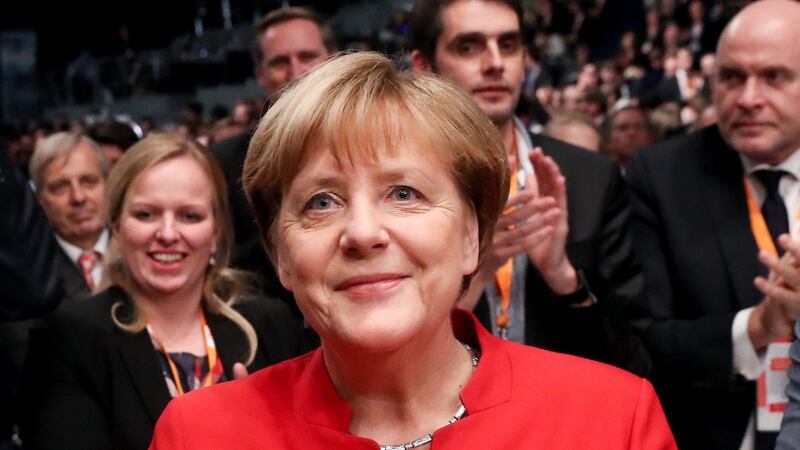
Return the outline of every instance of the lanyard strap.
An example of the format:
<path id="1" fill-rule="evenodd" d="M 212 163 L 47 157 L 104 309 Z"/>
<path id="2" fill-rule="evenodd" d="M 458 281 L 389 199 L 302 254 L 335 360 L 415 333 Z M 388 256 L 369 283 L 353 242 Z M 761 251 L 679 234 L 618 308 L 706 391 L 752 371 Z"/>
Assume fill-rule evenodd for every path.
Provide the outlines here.
<path id="1" fill-rule="evenodd" d="M 213 337 L 207 324 L 204 312 L 201 311 L 200 317 L 202 327 L 204 344 L 206 351 L 208 362 L 208 370 L 206 375 L 203 380 L 202 387 L 211 386 L 218 377 L 222 370 L 220 361 L 218 357 Z M 146 328 L 157 350 L 163 354 L 167 362 L 179 397 L 185 393 L 182 384 L 178 370 L 176 365 L 164 346 L 157 337 L 153 329 L 148 323 Z"/>
<path id="2" fill-rule="evenodd" d="M 496 317 L 496 325 L 504 337 L 510 322 L 509 315 L 511 292 L 511 283 L 513 272 L 513 264 L 514 256 L 511 256 L 497 271 L 494 277 L 495 285 L 501 297 L 501 308 Z M 517 172 L 521 162 L 517 161 L 511 169 L 511 176 L 509 193 L 512 194 L 518 190 Z M 516 150 L 517 144 L 516 130 L 514 130 L 512 140 L 512 149 Z M 512 213 L 517 207 L 512 205 L 506 212 L 508 214 Z M 513 230 L 514 224 L 508 226 Z"/>
<path id="3" fill-rule="evenodd" d="M 744 187 L 746 195 L 750 219 L 751 230 L 760 251 L 763 251 L 777 257 L 778 255 L 777 249 L 767 226 L 766 222 L 754 196 L 752 188 L 748 179 L 744 176 Z"/>

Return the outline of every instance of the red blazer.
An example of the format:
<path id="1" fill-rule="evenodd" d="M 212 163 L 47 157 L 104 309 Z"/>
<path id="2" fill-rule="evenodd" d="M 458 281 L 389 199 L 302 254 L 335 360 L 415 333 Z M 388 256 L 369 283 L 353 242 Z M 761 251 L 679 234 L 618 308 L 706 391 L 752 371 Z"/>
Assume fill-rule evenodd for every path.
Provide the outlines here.
<path id="1" fill-rule="evenodd" d="M 469 312 L 457 310 L 452 316 L 456 337 L 480 349 L 480 362 L 473 376 L 460 394 L 468 416 L 435 432 L 431 450 L 496 449 L 677 449 L 653 388 L 648 381 L 616 368 L 592 361 L 507 342 L 488 333 Z M 157 450 L 223 448 L 252 449 L 378 449 L 377 442 L 347 433 L 352 412 L 347 403 L 339 397 L 325 368 L 321 348 L 307 355 L 261 370 L 246 378 L 193 392 L 172 401 L 159 419 L 150 449 Z"/>

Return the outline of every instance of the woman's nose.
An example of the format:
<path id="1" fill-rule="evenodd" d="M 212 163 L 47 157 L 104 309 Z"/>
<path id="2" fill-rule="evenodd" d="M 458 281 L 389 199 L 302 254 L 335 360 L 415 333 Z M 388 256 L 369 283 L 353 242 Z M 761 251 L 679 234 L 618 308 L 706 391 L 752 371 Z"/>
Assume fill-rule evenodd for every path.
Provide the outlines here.
<path id="1" fill-rule="evenodd" d="M 377 205 L 370 205 L 365 202 L 355 202 L 349 206 L 349 210 L 346 216 L 347 223 L 339 241 L 340 248 L 348 255 L 359 257 L 367 257 L 375 252 L 385 248 L 388 244 L 389 234 L 384 225 L 382 213 Z"/>
<path id="2" fill-rule="evenodd" d="M 168 215 L 164 215 L 161 220 L 156 234 L 156 238 L 163 243 L 167 244 L 176 241 L 178 237 L 177 231 L 175 227 L 175 222 L 174 218 Z"/>

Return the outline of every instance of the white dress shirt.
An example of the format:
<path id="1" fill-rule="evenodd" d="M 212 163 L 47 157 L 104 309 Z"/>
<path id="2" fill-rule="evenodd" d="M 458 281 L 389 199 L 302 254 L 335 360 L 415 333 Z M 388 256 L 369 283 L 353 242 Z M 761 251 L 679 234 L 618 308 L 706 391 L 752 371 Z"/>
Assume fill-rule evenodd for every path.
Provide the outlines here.
<path id="1" fill-rule="evenodd" d="M 766 197 L 766 190 L 757 177 L 752 174 L 756 171 L 763 169 L 783 170 L 788 174 L 782 177 L 778 186 L 778 190 L 785 203 L 789 222 L 789 230 L 794 235 L 798 235 L 800 208 L 800 151 L 797 151 L 777 166 L 769 166 L 765 164 L 755 164 L 740 154 L 744 171 L 751 186 L 753 194 L 758 205 L 762 205 Z M 748 380 L 756 380 L 762 371 L 764 362 L 764 352 L 756 352 L 750 340 L 747 327 L 754 307 L 740 310 L 735 316 L 732 327 L 733 359 L 734 372 L 740 374 Z M 752 450 L 754 446 L 754 420 L 752 415 L 740 450 Z"/>

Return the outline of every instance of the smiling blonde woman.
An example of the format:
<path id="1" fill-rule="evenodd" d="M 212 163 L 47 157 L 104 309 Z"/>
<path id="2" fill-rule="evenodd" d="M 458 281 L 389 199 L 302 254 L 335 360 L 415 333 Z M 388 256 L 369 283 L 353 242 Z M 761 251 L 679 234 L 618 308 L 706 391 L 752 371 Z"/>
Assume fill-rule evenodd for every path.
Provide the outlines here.
<path id="1" fill-rule="evenodd" d="M 213 156 L 204 149 L 180 136 L 154 134 L 134 146 L 122 156 L 108 178 L 107 194 L 113 246 L 106 258 L 105 289 L 90 300 L 67 306 L 33 334 L 23 397 L 26 416 L 22 429 L 26 449 L 83 449 L 92 448 L 145 449 L 150 441 L 154 424 L 170 399 L 191 391 L 234 378 L 233 366 L 238 362 L 254 370 L 295 355 L 299 342 L 299 329 L 286 304 L 249 294 L 246 275 L 227 267 L 231 239 L 224 179 Z"/>

